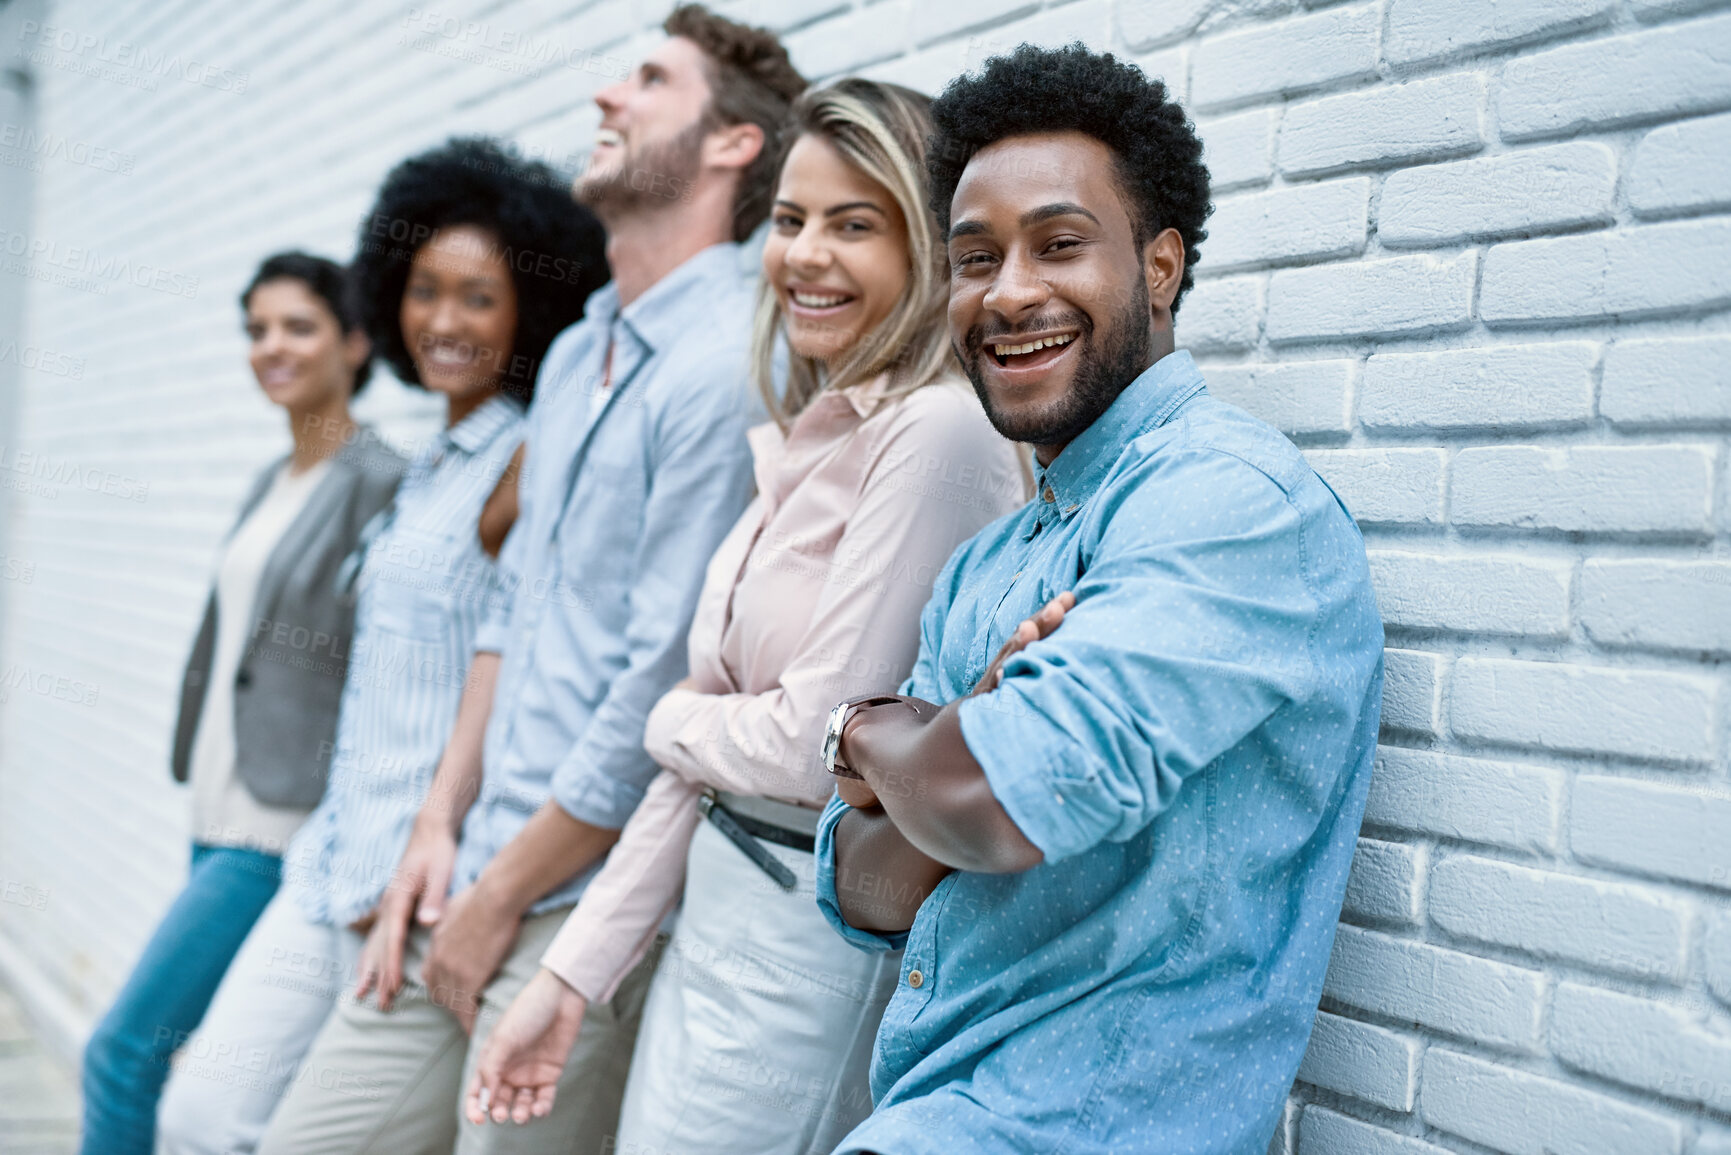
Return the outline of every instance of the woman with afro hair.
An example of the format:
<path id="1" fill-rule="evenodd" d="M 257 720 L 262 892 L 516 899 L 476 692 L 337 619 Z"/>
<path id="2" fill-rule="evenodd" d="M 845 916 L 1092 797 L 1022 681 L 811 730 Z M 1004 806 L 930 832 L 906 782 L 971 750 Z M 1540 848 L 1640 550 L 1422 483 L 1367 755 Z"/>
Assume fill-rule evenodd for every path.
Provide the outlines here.
<path id="1" fill-rule="evenodd" d="M 457 717 L 487 600 L 499 596 L 493 562 L 514 519 L 524 417 L 542 360 L 558 332 L 580 320 L 587 296 L 608 279 L 602 227 L 548 166 L 518 158 L 484 139 L 456 139 L 393 168 L 361 225 L 350 285 L 356 311 L 377 352 L 404 383 L 444 396 L 446 428 L 416 451 L 392 506 L 373 520 L 337 581 L 356 597 L 355 635 L 324 798 L 295 837 L 284 860 L 284 884 L 243 945 L 168 1085 L 159 1119 L 160 1151 L 237 1153 L 254 1150 L 278 1102 L 297 1078 L 303 1056 L 352 976 L 373 912 L 397 863 Z M 244 1080 L 229 1078 L 219 1055 L 263 1055 L 266 1063 Z"/>

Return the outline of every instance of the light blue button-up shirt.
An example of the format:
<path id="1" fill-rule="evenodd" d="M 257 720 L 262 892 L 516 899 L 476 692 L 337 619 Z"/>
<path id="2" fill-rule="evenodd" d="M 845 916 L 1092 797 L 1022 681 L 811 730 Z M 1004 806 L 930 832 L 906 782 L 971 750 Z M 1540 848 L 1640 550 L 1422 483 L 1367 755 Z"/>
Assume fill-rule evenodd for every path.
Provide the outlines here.
<path id="1" fill-rule="evenodd" d="M 368 527 L 357 577 L 356 634 L 343 693 L 330 776 L 323 799 L 294 838 L 285 857 L 284 878 L 304 914 L 313 922 L 347 925 L 373 910 L 406 846 L 412 823 L 454 724 L 479 629 L 494 591 L 494 561 L 482 550 L 477 531 L 480 512 L 522 438 L 524 412 L 516 401 L 494 396 L 417 452 L 390 506 Z"/>
<path id="2" fill-rule="evenodd" d="M 833 828 L 845 809 L 837 799 L 824 813 L 817 846 L 819 903 L 845 938 L 869 950 L 905 945 L 902 980 L 881 1023 L 871 1076 L 877 1108 L 838 1151 L 1001 1152 L 1263 1154 L 1306 1045 L 1324 977 L 1369 779 L 1380 707 L 1382 631 L 1359 532 L 1338 500 L 1282 435 L 1209 395 L 1189 354 L 1173 353 L 1149 369 L 1041 474 L 1035 500 L 959 548 L 923 616 L 921 654 L 905 692 L 943 703 L 967 694 L 1013 628 L 1052 596 L 1073 588 L 1079 601 L 1055 633 L 1010 660 L 1001 689 L 961 706 L 962 733 L 1006 812 L 1044 855 L 1043 864 L 1016 874 L 951 873 L 925 901 L 909 934 L 881 938 L 846 926 L 837 910 Z M 880 883 L 862 874 L 838 882 L 867 892 Z"/>
<path id="3" fill-rule="evenodd" d="M 751 459 L 744 431 L 762 416 L 746 371 L 755 282 L 742 271 L 739 246 L 720 243 L 695 255 L 622 310 L 612 283 L 590 296 L 583 320 L 559 336 L 549 352 L 530 411 L 518 519 L 500 556 L 500 582 L 509 595 L 484 626 L 476 647 L 501 653 L 502 663 L 484 743 L 482 787 L 462 826 L 452 891 L 467 887 L 549 796 L 575 818 L 603 828 L 622 828 L 657 770 L 642 745 L 649 708 L 687 672 L 686 636 L 710 556 L 747 505 L 752 489 Z M 575 903 L 592 869 L 540 900 L 535 913 Z M 606 361 L 610 332 L 615 340 L 609 388 Z"/>

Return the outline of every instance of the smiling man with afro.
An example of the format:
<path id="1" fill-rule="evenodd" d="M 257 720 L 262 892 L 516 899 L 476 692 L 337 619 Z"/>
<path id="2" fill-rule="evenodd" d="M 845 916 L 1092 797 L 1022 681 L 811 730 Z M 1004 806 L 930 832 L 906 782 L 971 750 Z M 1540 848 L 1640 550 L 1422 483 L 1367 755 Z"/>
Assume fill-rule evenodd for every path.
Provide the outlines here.
<path id="1" fill-rule="evenodd" d="M 935 583 L 908 692 L 838 706 L 826 750 L 839 784 L 816 837 L 817 899 L 835 928 L 861 950 L 903 949 L 899 985 L 883 1016 L 871 1069 L 876 1108 L 834 1155 L 966 1155 L 972 1153 L 1263 1155 L 1304 1052 L 1315 1016 L 1368 786 L 1379 717 L 1383 637 L 1362 540 L 1347 511 L 1281 433 L 1209 395 L 1195 361 L 1174 345 L 1173 315 L 1191 280 L 1210 200 L 1199 139 L 1164 87 L 1131 65 L 1081 48 L 1021 48 L 954 82 L 934 104 L 930 170 L 951 269 L 948 314 L 951 343 L 998 432 L 1034 448 L 1037 497 L 959 547 Z"/>

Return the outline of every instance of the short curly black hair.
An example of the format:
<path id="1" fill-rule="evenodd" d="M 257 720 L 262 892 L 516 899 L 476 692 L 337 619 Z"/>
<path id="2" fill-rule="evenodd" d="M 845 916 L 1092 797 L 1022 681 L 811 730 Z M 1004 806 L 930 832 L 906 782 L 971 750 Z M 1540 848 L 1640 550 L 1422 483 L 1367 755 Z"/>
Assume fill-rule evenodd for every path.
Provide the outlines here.
<path id="1" fill-rule="evenodd" d="M 539 366 L 556 334 L 581 318 L 587 297 L 610 278 L 605 256 L 605 231 L 590 211 L 574 202 L 566 182 L 544 163 L 515 156 L 489 138 L 457 138 L 399 163 L 386 177 L 376 201 L 361 223 L 350 283 L 354 308 L 379 354 L 405 384 L 422 384 L 399 325 L 400 307 L 414 255 L 437 230 L 466 224 L 491 230 L 510 269 L 517 297 L 517 328 L 502 390 L 525 403 L 531 399 Z"/>
<path id="2" fill-rule="evenodd" d="M 343 266 L 325 258 L 294 249 L 271 255 L 264 259 L 238 298 L 243 312 L 249 309 L 253 294 L 264 284 L 280 280 L 295 280 L 300 282 L 328 308 L 344 335 L 363 328 L 347 286 L 347 275 Z M 360 365 L 355 374 L 351 395 L 360 393 L 370 378 L 371 359 Z"/>
<path id="3" fill-rule="evenodd" d="M 1183 279 L 1171 310 L 1193 283 L 1200 243 L 1207 237 L 1203 225 L 1211 210 L 1208 172 L 1201 160 L 1203 146 L 1182 109 L 1169 96 L 1162 81 L 1148 78 L 1137 66 L 1075 43 L 1058 49 L 1022 44 L 1009 54 L 988 59 L 981 73 L 957 77 L 931 105 L 936 131 L 926 154 L 932 189 L 931 204 L 943 234 L 949 233 L 952 199 L 968 161 L 980 150 L 1000 140 L 1024 134 L 1076 131 L 1096 138 L 1112 150 L 1134 222 L 1139 248 L 1167 226 L 1176 230 L 1184 242 L 1186 261 Z"/>

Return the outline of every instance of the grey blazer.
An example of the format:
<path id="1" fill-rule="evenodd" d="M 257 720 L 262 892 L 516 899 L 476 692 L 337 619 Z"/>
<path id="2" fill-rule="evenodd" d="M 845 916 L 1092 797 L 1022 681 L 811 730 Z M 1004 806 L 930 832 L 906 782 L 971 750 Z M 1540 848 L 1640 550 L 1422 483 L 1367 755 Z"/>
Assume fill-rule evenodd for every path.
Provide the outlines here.
<path id="1" fill-rule="evenodd" d="M 310 809 L 321 799 L 327 777 L 352 634 L 354 606 L 353 593 L 338 587 L 338 576 L 368 522 L 390 502 L 407 463 L 366 427 L 332 459 L 332 466 L 273 549 L 261 578 L 252 615 L 254 623 L 233 683 L 238 777 L 262 804 Z M 173 778 L 186 782 L 212 662 L 217 622 L 217 599 L 213 588 L 186 668 L 171 759 Z M 259 505 L 281 463 L 279 459 L 259 476 L 242 506 L 236 527 Z"/>

